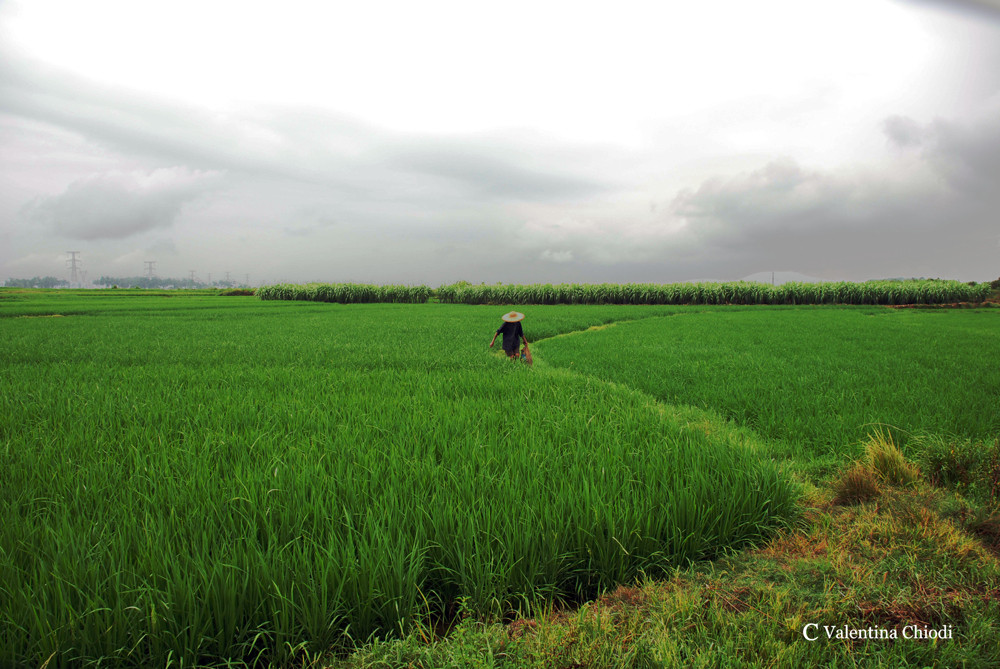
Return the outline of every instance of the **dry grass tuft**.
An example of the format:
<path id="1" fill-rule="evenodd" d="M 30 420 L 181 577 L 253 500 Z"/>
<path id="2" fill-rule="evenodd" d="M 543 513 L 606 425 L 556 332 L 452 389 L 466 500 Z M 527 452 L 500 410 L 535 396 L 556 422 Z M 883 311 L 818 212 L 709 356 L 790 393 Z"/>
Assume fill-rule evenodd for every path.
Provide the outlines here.
<path id="1" fill-rule="evenodd" d="M 645 590 L 640 587 L 620 585 L 612 592 L 606 594 L 598 599 L 599 603 L 612 610 L 622 610 L 632 608 L 639 608 L 645 606 L 648 601 L 648 596 Z"/>
<path id="2" fill-rule="evenodd" d="M 869 467 L 861 463 L 857 463 L 846 471 L 834 485 L 835 494 L 833 502 L 839 505 L 862 503 L 879 496 L 881 492 L 876 473 Z"/>

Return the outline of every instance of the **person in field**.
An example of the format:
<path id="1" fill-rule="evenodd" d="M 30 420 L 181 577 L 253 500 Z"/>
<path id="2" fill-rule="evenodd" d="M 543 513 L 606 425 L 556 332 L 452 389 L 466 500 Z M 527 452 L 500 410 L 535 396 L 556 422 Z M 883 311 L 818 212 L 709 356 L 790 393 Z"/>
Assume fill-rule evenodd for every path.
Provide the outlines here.
<path id="1" fill-rule="evenodd" d="M 502 347 L 508 357 L 512 359 L 517 358 L 520 351 L 520 343 L 522 338 L 524 341 L 524 357 L 529 360 L 530 353 L 528 349 L 528 343 L 524 335 L 521 323 L 525 316 L 521 313 L 513 311 L 502 316 L 503 324 L 496 332 L 490 344 L 491 349 L 493 347 L 498 336 L 502 336 Z"/>

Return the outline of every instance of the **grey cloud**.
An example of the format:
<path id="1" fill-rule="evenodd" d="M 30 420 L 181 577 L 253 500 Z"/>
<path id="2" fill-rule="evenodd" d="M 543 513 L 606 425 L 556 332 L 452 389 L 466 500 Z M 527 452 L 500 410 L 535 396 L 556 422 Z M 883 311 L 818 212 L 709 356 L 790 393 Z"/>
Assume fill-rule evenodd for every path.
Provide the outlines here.
<path id="1" fill-rule="evenodd" d="M 584 197 L 606 191 L 607 186 L 594 180 L 518 164 L 506 156 L 511 148 L 471 140 L 466 142 L 441 141 L 403 148 L 394 148 L 387 151 L 385 157 L 386 163 L 397 168 L 425 175 L 446 179 L 460 185 L 476 197 L 511 198 L 522 200 L 545 200 Z"/>
<path id="2" fill-rule="evenodd" d="M 1000 176 L 1000 97 L 976 117 L 965 121 L 938 118 L 929 123 L 921 125 L 911 118 L 902 116 L 890 116 L 883 120 L 882 128 L 891 143 L 901 148 L 921 148 L 923 158 L 943 177 L 959 190 L 994 190 Z"/>
<path id="3" fill-rule="evenodd" d="M 983 192 L 987 193 L 995 191 L 1000 180 L 1000 99 L 987 113 L 971 122 L 963 123 L 941 119 L 934 120 L 926 131 L 931 138 L 926 153 L 927 158 L 957 188 L 964 191 Z"/>
<path id="4" fill-rule="evenodd" d="M 214 188 L 226 186 L 204 218 L 185 216 L 178 229 L 188 224 L 258 233 L 263 255 L 279 247 L 289 280 L 304 267 L 302 256 L 313 254 L 312 278 L 329 277 L 329 250 L 353 235 L 358 251 L 340 255 L 370 269 L 372 280 L 415 280 L 416 272 L 475 280 L 679 280 L 695 277 L 737 278 L 764 269 L 784 269 L 833 278 L 950 273 L 936 262 L 950 257 L 953 267 L 996 274 L 996 212 L 1000 207 L 993 185 L 1000 182 L 1000 114 L 995 110 L 963 123 L 949 118 L 922 123 L 905 116 L 888 117 L 881 126 L 890 145 L 900 148 L 891 169 L 817 169 L 789 158 L 763 161 L 759 169 L 704 180 L 695 188 L 680 192 L 657 170 L 677 165 L 665 158 L 666 144 L 631 150 L 561 144 L 515 131 L 462 137 L 422 136 L 388 131 L 327 111 L 261 107 L 229 116 L 93 83 L 30 63 L 0 47 L 0 113 L 48 128 L 56 126 L 81 137 L 79 155 L 100 156 L 100 168 L 84 162 L 67 166 L 57 154 L 65 145 L 55 141 L 50 163 L 38 161 L 41 184 L 53 165 L 64 166 L 62 182 L 122 160 L 131 169 L 95 174 L 75 182 L 61 194 L 37 199 L 29 210 L 36 225 L 36 248 L 44 248 L 43 226 L 82 239 L 106 239 L 165 229 Z M 148 184 L 156 166 L 185 165 L 158 183 Z M 29 192 L 5 187 L 15 213 Z M 709 130 L 689 133 L 691 146 L 712 140 Z M 984 68 L 984 89 L 996 80 L 996 68 Z M 545 228 L 522 235 L 527 221 Z M 215 170 L 227 176 L 208 179 Z"/>
<path id="5" fill-rule="evenodd" d="M 677 194 L 670 206 L 671 214 L 689 223 L 692 233 L 702 237 L 739 238 L 752 234 L 759 225 L 766 223 L 783 225 L 792 224 L 812 216 L 841 202 L 848 202 L 853 206 L 857 204 L 849 190 L 851 186 L 818 171 L 810 171 L 803 168 L 794 160 L 783 158 L 770 162 L 754 172 L 726 178 L 716 177 L 708 179 L 696 189 L 684 189 Z M 739 221 L 740 225 L 732 225 L 733 221 Z"/>
<path id="6" fill-rule="evenodd" d="M 899 116 L 881 126 L 904 142 L 919 136 L 922 142 L 904 155 L 890 154 L 884 167 L 854 165 L 836 169 L 813 169 L 791 158 L 778 158 L 747 172 L 709 177 L 693 188 L 679 191 L 662 206 L 650 207 L 643 201 L 627 217 L 609 212 L 588 217 L 583 209 L 562 218 L 541 218 L 520 228 L 521 243 L 538 254 L 538 260 L 549 259 L 545 252 L 558 244 L 574 249 L 574 263 L 562 267 L 588 280 L 679 280 L 701 277 L 736 279 L 763 270 L 795 271 L 825 278 L 865 279 L 890 276 L 943 276 L 983 281 L 996 273 L 997 215 L 1000 205 L 1000 117 L 989 108 L 964 121 L 940 119 L 924 124 Z"/>
<path id="7" fill-rule="evenodd" d="M 491 197 L 530 200 L 578 197 L 602 189 L 601 182 L 551 168 L 569 148 L 550 145 L 533 145 L 510 136 L 474 137 L 421 136 L 379 129 L 349 117 L 319 109 L 287 109 L 262 106 L 239 115 L 216 113 L 101 85 L 39 65 L 0 49 L 0 111 L 57 125 L 129 155 L 210 170 L 311 183 L 350 199 L 374 202 L 405 200 L 418 205 L 447 198 Z"/>
<path id="8" fill-rule="evenodd" d="M 217 194 L 194 187 L 152 192 L 137 187 L 135 174 L 92 175 L 78 181 L 60 195 L 37 198 L 19 217 L 25 222 L 43 223 L 34 234 L 40 240 L 43 227 L 82 239 L 105 240 L 168 227 L 184 213 L 182 223 L 202 221 L 201 211 L 183 206 L 202 197 L 213 230 L 256 228 L 250 235 L 274 245 L 272 231 L 291 244 L 323 245 L 359 230 L 382 243 L 372 259 L 388 248 L 457 249 L 448 262 L 458 264 L 472 250 L 488 246 L 495 255 L 507 241 L 492 236 L 501 224 L 512 230 L 517 203 L 545 202 L 559 204 L 620 186 L 603 176 L 610 151 L 561 143 L 525 132 L 504 132 L 467 136 L 418 135 L 388 131 L 321 109 L 261 107 L 228 116 L 91 82 L 6 54 L 1 46 L 0 73 L 0 114 L 41 127 L 55 127 L 81 137 L 81 154 L 104 155 L 104 166 L 122 162 L 150 170 L 163 165 L 185 165 L 193 172 L 224 172 Z M 371 260 L 386 273 L 385 262 Z"/>
<path id="9" fill-rule="evenodd" d="M 1000 182 L 1000 121 L 990 113 L 968 122 L 937 120 L 924 126 L 903 117 L 888 118 L 882 128 L 898 143 L 922 137 L 920 160 L 885 174 L 861 169 L 833 171 L 808 170 L 789 160 L 774 161 L 756 171 L 727 178 L 711 178 L 696 189 L 679 192 L 671 204 L 672 214 L 687 224 L 687 232 L 703 241 L 703 248 L 739 275 L 769 267 L 830 272 L 849 270 L 854 277 L 917 275 L 937 276 L 959 266 L 980 281 L 995 271 L 996 210 L 1000 208 L 1000 195 L 994 185 Z M 788 258 L 800 264 L 788 268 Z"/>
<path id="10" fill-rule="evenodd" d="M 219 174 L 210 172 L 194 171 L 184 168 L 170 168 L 144 172 L 130 172 L 116 171 L 98 174 L 73 182 L 62 194 L 36 199 L 26 211 L 29 218 L 51 226 L 55 231 L 71 238 L 83 240 L 120 239 L 153 229 L 170 227 L 179 214 L 183 206 L 215 187 Z"/>
<path id="11" fill-rule="evenodd" d="M 570 250 L 554 251 L 547 249 L 542 252 L 539 258 L 540 260 L 557 263 L 565 263 L 573 261 L 573 252 Z"/>
<path id="12" fill-rule="evenodd" d="M 909 117 L 894 115 L 886 118 L 882 123 L 882 129 L 885 134 L 891 143 L 901 148 L 909 148 L 916 147 L 922 144 L 924 137 L 924 131 L 918 123 Z"/>
<path id="13" fill-rule="evenodd" d="M 317 205 L 302 207 L 291 215 L 291 224 L 284 226 L 284 234 L 295 237 L 305 237 L 310 236 L 323 229 L 339 225 L 340 223 L 337 218 L 329 214 L 324 207 Z"/>
<path id="14" fill-rule="evenodd" d="M 1000 21 L 1000 2 L 996 0 L 909 0 L 910 3 L 917 5 L 927 5 L 967 14 L 974 18 L 987 20 Z"/>
<path id="15" fill-rule="evenodd" d="M 155 241 L 144 249 L 148 253 L 158 255 L 168 255 L 175 256 L 179 253 L 176 243 L 171 239 L 164 238 Z"/>
<path id="16" fill-rule="evenodd" d="M 0 49 L 0 112 L 53 124 L 128 155 L 145 157 L 167 163 L 192 165 L 209 170 L 222 170 L 315 182 L 355 191 L 363 183 L 352 175 L 351 157 L 358 154 L 356 147 L 370 141 L 367 127 L 334 114 L 298 111 L 285 118 L 280 110 L 258 109 L 254 115 L 233 116 L 199 109 L 109 86 L 100 85 L 35 64 Z M 330 156 L 331 149 L 341 151 Z"/>
<path id="17" fill-rule="evenodd" d="M 297 226 L 293 227 L 287 226 L 283 229 L 287 235 L 294 237 L 306 237 L 311 235 L 316 232 L 317 228 L 312 226 Z"/>

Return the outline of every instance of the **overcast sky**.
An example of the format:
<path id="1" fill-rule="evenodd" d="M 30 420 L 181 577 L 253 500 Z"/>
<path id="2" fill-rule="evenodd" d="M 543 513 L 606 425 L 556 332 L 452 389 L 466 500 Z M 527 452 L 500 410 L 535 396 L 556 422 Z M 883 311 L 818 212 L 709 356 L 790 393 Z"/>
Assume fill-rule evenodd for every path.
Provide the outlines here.
<path id="1" fill-rule="evenodd" d="M 286 2 L 0 0 L 0 277 L 68 276 L 66 250 L 78 251 L 89 276 L 138 276 L 153 259 L 160 277 L 249 278 L 252 284 L 280 281 L 502 282 L 735 280 L 758 272 L 793 272 L 828 280 L 930 276 L 982 281 L 1000 277 L 1000 12 L 993 3 L 904 0 L 633 2 Z"/>

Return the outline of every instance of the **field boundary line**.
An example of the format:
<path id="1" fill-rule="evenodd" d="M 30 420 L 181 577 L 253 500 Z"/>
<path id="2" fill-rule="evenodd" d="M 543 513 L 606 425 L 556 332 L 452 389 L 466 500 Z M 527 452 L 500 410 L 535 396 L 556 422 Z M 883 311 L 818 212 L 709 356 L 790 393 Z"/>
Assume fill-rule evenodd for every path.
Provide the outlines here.
<path id="1" fill-rule="evenodd" d="M 625 324 L 660 318 L 670 318 L 695 314 L 709 313 L 708 311 L 700 310 L 696 311 L 681 312 L 668 314 L 653 315 L 640 318 L 634 318 L 611 321 L 603 324 L 590 326 L 582 329 L 574 330 L 535 339 L 532 345 L 549 340 L 564 337 L 583 334 L 590 332 L 603 330 L 621 324 Z"/>
<path id="2" fill-rule="evenodd" d="M 699 432 L 708 436 L 716 434 L 731 447 L 743 449 L 757 457 L 775 460 L 783 460 L 780 445 L 765 437 L 751 427 L 736 423 L 714 409 L 687 403 L 674 403 L 658 397 L 647 391 L 624 382 L 603 378 L 566 366 L 559 366 L 544 362 L 544 373 L 557 377 L 564 376 L 585 379 L 589 382 L 603 386 L 615 392 L 626 392 L 641 399 L 645 408 L 657 414 L 660 420 L 676 424 L 683 430 Z M 566 334 L 576 334 L 590 331 L 588 329 Z"/>
<path id="3" fill-rule="evenodd" d="M 562 374 L 582 378 L 616 389 L 624 390 L 642 397 L 648 409 L 658 413 L 662 420 L 680 421 L 684 429 L 691 429 L 703 432 L 707 435 L 712 431 L 721 429 L 730 433 L 727 439 L 730 444 L 747 450 L 761 457 L 775 458 L 779 449 L 774 443 L 749 426 L 738 425 L 714 409 L 701 407 L 693 404 L 668 402 L 647 391 L 621 381 L 610 380 L 575 369 L 569 366 L 554 365 L 545 361 L 543 354 L 540 360 L 548 373 Z M 535 343 L 558 338 L 579 335 L 602 330 L 622 324 L 700 314 L 713 313 L 713 310 L 697 310 L 619 320 L 537 339 Z"/>

